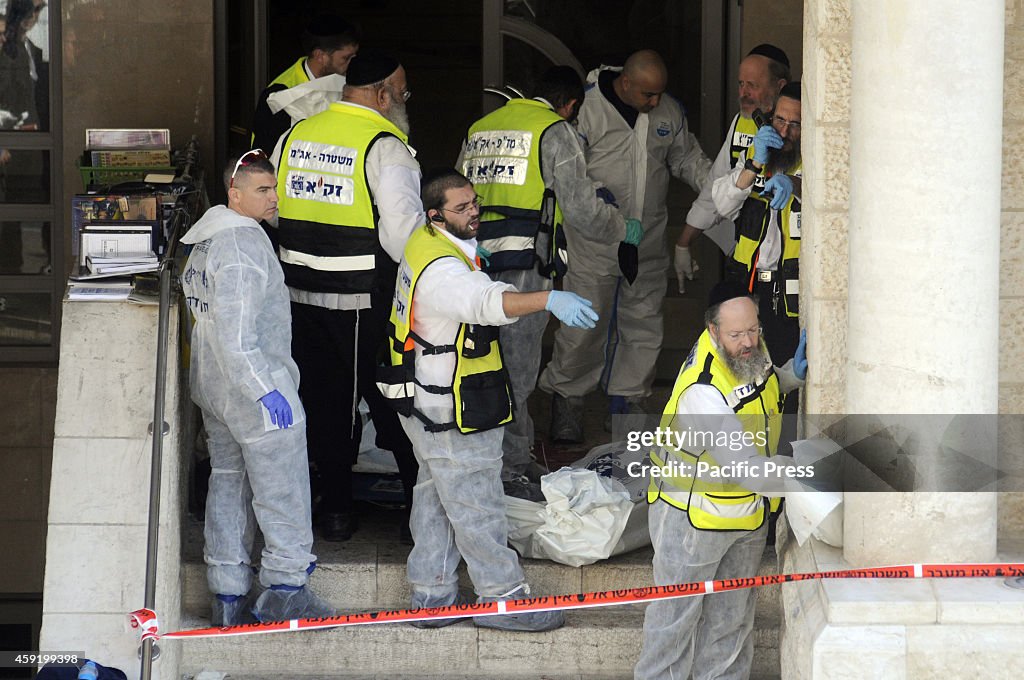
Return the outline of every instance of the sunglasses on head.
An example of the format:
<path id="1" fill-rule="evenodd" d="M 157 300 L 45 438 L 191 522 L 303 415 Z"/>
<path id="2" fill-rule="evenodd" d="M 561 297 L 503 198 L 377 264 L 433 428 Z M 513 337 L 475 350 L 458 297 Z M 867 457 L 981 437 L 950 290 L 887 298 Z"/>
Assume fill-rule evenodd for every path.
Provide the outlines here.
<path id="1" fill-rule="evenodd" d="M 238 170 L 242 167 L 254 164 L 260 160 L 269 161 L 268 157 L 262 149 L 253 149 L 241 155 L 235 165 L 230 178 L 229 184 L 229 188 L 233 187 L 233 183 Z"/>

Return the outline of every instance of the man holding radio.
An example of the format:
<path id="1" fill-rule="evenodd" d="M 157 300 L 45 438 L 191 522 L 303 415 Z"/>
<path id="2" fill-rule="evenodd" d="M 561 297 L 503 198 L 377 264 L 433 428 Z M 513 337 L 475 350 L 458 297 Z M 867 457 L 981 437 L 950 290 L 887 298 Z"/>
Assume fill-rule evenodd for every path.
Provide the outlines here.
<path id="1" fill-rule="evenodd" d="M 738 75 L 738 100 L 740 111 L 734 118 L 719 153 L 712 166 L 708 183 L 694 202 L 686 218 L 686 224 L 676 244 L 674 265 L 680 293 L 685 292 L 685 280 L 692 280 L 699 268 L 692 256 L 690 247 L 696 237 L 709 230 L 723 230 L 728 233 L 727 240 L 734 239 L 731 222 L 716 211 L 711 192 L 711 185 L 745 160 L 754 137 L 761 126 L 753 120 L 754 112 L 772 112 L 780 91 L 790 79 L 790 62 L 784 51 L 772 44 L 762 44 L 753 48 L 740 63 Z"/>
<path id="2" fill-rule="evenodd" d="M 714 183 L 712 194 L 716 209 L 723 216 L 736 222 L 739 240 L 733 253 L 726 263 L 726 278 L 740 283 L 760 300 L 760 315 L 768 348 L 774 359 L 784 361 L 793 356 L 799 337 L 799 265 L 801 226 L 800 178 L 801 96 L 799 80 L 788 84 L 782 89 L 770 122 L 759 129 L 753 140 L 751 157 Z"/>

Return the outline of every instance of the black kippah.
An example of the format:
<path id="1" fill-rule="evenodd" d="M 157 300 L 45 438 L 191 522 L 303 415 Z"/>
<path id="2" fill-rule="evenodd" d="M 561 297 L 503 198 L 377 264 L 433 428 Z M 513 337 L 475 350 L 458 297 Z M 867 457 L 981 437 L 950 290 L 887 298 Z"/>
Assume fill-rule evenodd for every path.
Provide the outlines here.
<path id="1" fill-rule="evenodd" d="M 710 290 L 708 298 L 708 308 L 717 306 L 729 300 L 741 297 L 750 297 L 751 293 L 741 283 L 726 280 L 718 283 Z"/>
<path id="2" fill-rule="evenodd" d="M 799 101 L 801 100 L 801 85 L 800 81 L 790 81 L 782 88 L 779 94 L 780 97 L 785 97 Z"/>
<path id="3" fill-rule="evenodd" d="M 400 62 L 392 56 L 376 50 L 360 50 L 358 54 L 352 58 L 346 73 L 346 84 L 354 86 L 360 86 L 369 85 L 383 81 L 395 72 L 400 66 Z"/>
<path id="4" fill-rule="evenodd" d="M 766 43 L 762 43 L 751 49 L 748 55 L 761 55 L 785 65 L 788 68 L 790 68 L 790 62 L 788 57 L 783 50 L 773 45 Z"/>

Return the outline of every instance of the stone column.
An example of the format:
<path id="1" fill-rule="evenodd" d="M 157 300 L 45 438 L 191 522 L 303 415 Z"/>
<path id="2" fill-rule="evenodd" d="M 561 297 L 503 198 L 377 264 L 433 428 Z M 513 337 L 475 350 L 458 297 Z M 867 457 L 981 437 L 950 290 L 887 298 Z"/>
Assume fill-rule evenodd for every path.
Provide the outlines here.
<path id="1" fill-rule="evenodd" d="M 999 266 L 1004 22 L 1004 3 L 964 3 L 957 0 L 859 0 L 852 4 L 852 49 L 849 268 L 849 313 L 846 406 L 849 414 L 996 414 L 998 395 Z M 844 558 L 853 565 L 986 560 L 994 557 L 996 545 L 996 499 L 993 493 L 846 494 Z"/>

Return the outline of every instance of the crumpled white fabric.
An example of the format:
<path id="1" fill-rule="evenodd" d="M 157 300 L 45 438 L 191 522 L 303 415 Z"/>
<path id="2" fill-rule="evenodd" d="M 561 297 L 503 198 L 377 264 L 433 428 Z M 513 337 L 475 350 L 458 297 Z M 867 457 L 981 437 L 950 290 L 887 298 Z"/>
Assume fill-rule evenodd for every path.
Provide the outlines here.
<path id="1" fill-rule="evenodd" d="M 544 504 L 506 496 L 505 500 L 509 522 L 509 541 L 524 557 L 547 559 L 571 566 L 580 566 L 608 558 L 616 547 L 629 519 L 633 506 L 629 492 L 616 480 L 601 476 L 591 470 L 564 467 L 541 478 L 541 489 L 546 499 Z"/>
<path id="2" fill-rule="evenodd" d="M 326 110 L 332 102 L 340 101 L 346 80 L 344 76 L 336 74 L 330 74 L 289 88 L 272 93 L 267 100 L 270 110 L 275 114 L 283 110 L 287 111 L 291 117 L 292 124 Z"/>

